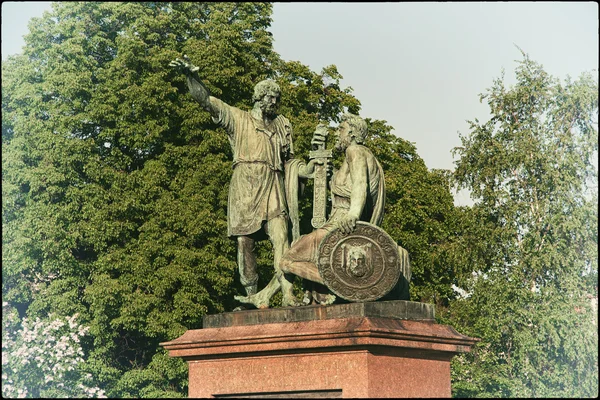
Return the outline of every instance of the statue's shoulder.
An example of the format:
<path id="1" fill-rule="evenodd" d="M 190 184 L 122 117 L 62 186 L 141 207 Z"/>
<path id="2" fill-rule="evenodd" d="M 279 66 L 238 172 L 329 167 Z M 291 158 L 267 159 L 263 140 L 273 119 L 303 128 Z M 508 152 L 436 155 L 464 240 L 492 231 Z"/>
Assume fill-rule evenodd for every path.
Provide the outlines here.
<path id="1" fill-rule="evenodd" d="M 274 120 L 276 128 L 287 135 L 290 135 L 292 132 L 292 127 L 291 123 L 288 118 L 280 114 Z"/>
<path id="2" fill-rule="evenodd" d="M 372 157 L 372 152 L 366 147 L 362 145 L 359 144 L 349 145 L 345 152 L 347 157 L 368 157 L 370 154 Z"/>
<path id="3" fill-rule="evenodd" d="M 291 126 L 291 124 L 288 118 L 282 115 L 283 114 L 278 114 L 277 118 L 276 116 L 276 121 L 277 121 L 284 125 L 288 125 Z"/>
<path id="4" fill-rule="evenodd" d="M 209 95 L 209 100 L 212 108 L 219 112 L 226 112 L 232 115 L 236 116 L 240 116 L 248 114 L 251 112 L 243 110 L 238 107 L 231 105 L 220 99 Z"/>

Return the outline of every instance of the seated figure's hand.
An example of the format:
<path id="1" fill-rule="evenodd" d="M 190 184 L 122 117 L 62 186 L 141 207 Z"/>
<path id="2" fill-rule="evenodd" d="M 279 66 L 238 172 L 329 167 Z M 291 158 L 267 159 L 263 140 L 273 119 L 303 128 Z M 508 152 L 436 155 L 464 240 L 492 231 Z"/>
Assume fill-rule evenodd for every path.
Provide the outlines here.
<path id="1" fill-rule="evenodd" d="M 344 217 L 338 222 L 338 228 L 345 234 L 349 234 L 355 229 L 358 218 L 350 215 L 348 215 Z"/>
<path id="2" fill-rule="evenodd" d="M 197 71 L 200 69 L 196 66 L 191 63 L 187 55 L 183 55 L 183 59 L 177 58 L 169 63 L 169 66 L 175 68 L 178 72 L 183 73 L 187 75 Z"/>

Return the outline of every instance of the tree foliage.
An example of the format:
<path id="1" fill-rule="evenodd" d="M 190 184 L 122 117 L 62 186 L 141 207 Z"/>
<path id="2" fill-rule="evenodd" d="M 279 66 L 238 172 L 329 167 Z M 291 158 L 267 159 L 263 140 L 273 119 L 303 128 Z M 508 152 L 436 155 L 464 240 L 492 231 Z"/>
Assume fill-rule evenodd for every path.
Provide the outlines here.
<path id="1" fill-rule="evenodd" d="M 598 149 L 598 79 L 586 73 L 574 81 L 569 78 L 562 83 L 545 72 L 542 67 L 524 54 L 516 69 L 516 85 L 507 88 L 501 76 L 480 98 L 490 106 L 491 119 L 487 122 L 472 121 L 470 134 L 462 137 L 455 177 L 458 187 L 468 188 L 478 201 L 471 210 L 465 210 L 465 217 L 472 221 L 463 233 L 464 254 L 470 259 L 473 275 L 460 284 L 470 295 L 453 301 L 445 318 L 463 333 L 483 339 L 473 353 L 455 358 L 453 366 L 454 394 L 460 396 L 525 397 L 598 397 L 597 270 L 597 166 L 594 162 Z"/>
<path id="2" fill-rule="evenodd" d="M 249 111 L 254 84 L 265 78 L 275 78 L 282 88 L 281 112 L 293 122 L 296 156 L 306 159 L 313 130 L 319 121 L 336 122 L 343 111 L 358 113 L 361 105 L 349 88 L 341 88 L 342 76 L 332 64 L 317 74 L 299 62 L 282 60 L 273 49 L 270 28 L 272 6 L 268 3 L 110 2 L 54 2 L 52 12 L 32 21 L 23 53 L 2 62 L 2 212 L 3 230 L 2 262 L 3 301 L 15 306 L 21 316 L 48 322 L 51 315 L 67 317 L 77 314 L 89 331 L 81 343 L 85 356 L 84 369 L 110 397 L 181 397 L 186 395 L 187 368 L 183 360 L 169 358 L 159 345 L 201 325 L 202 315 L 232 310 L 234 294 L 242 292 L 237 275 L 235 242 L 226 235 L 227 189 L 231 172 L 231 153 L 226 135 L 187 93 L 186 80 L 168 67 L 168 62 L 186 53 L 196 65 L 213 95 Z M 411 144 L 393 136 L 384 121 L 370 121 L 372 139 L 368 145 L 382 158 L 390 191 L 385 228 L 413 254 L 414 299 L 448 298 L 452 278 L 440 269 L 440 261 L 428 254 L 428 247 L 443 244 L 447 234 L 444 227 L 453 205 L 444 176 L 428 171 Z M 266 284 L 272 271 L 269 241 L 258 244 L 261 285 Z M 310 184 L 301 205 L 303 232 L 310 230 Z"/>

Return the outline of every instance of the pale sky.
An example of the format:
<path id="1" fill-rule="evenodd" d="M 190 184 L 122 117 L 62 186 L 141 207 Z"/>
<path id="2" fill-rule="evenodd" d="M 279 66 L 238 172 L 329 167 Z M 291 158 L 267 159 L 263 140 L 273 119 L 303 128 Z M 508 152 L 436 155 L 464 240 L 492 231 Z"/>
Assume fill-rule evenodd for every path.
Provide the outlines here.
<path id="1" fill-rule="evenodd" d="M 362 102 L 360 116 L 384 120 L 394 127 L 395 134 L 414 143 L 428 168 L 455 169 L 450 149 L 461 144 L 457 133 L 468 134 L 468 119 L 488 120 L 487 104 L 480 104 L 478 94 L 488 89 L 505 68 L 507 83 L 514 83 L 514 70 L 521 55 L 516 44 L 554 76 L 563 79 L 568 75 L 575 78 L 585 71 L 598 70 L 599 53 L 598 4 L 594 2 L 386 2 L 382 3 L 274 3 L 272 28 L 275 50 L 286 60 L 299 61 L 318 73 L 326 65 L 335 64 L 343 76 L 342 87 L 353 87 L 355 96 Z M 21 51 L 29 19 L 51 9 L 49 2 L 2 2 L 2 59 Z M 465 194 L 456 196 L 456 205 L 472 204 Z"/>

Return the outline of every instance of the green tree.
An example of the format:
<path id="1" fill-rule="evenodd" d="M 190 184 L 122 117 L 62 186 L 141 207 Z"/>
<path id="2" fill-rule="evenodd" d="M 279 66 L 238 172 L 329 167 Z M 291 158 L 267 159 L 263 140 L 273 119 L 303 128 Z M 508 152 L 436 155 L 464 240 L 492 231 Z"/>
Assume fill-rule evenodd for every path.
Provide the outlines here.
<path id="1" fill-rule="evenodd" d="M 465 219 L 470 221 L 461 241 L 465 258 L 470 260 L 474 274 L 460 283 L 467 295 L 452 302 L 444 318 L 462 333 L 482 339 L 472 353 L 457 357 L 452 364 L 454 396 L 535 397 L 598 397 L 598 361 L 597 310 L 597 265 L 597 165 L 598 137 L 597 133 L 598 93 L 597 77 L 587 74 L 574 81 L 569 78 L 563 83 L 547 74 L 540 65 L 524 54 L 516 70 L 516 85 L 506 88 L 502 75 L 480 99 L 490 106 L 491 119 L 487 122 L 472 121 L 470 134 L 462 137 L 455 177 L 459 187 L 468 188 L 478 201 L 471 210 L 463 210 Z"/>
<path id="2" fill-rule="evenodd" d="M 299 62 L 285 62 L 274 52 L 269 31 L 272 7 L 269 3 L 111 2 L 54 2 L 52 11 L 31 23 L 24 52 L 2 62 L 2 181 L 3 229 L 2 264 L 3 300 L 16 307 L 21 318 L 47 320 L 51 314 L 66 318 L 78 313 L 81 324 L 91 328 L 80 341 L 86 362 L 79 365 L 109 397 L 185 397 L 188 371 L 183 360 L 169 358 L 158 343 L 179 337 L 185 330 L 201 328 L 202 315 L 234 309 L 233 294 L 243 292 L 237 278 L 235 242 L 226 235 L 227 189 L 231 172 L 231 153 L 227 137 L 189 95 L 184 78 L 167 66 L 170 61 L 186 53 L 200 69 L 205 83 L 216 97 L 249 111 L 254 84 L 264 78 L 276 78 L 282 89 L 281 111 L 293 124 L 296 156 L 307 159 L 312 133 L 318 122 L 336 122 L 344 109 L 358 114 L 361 105 L 349 88 L 341 88 L 342 75 L 331 65 L 316 73 Z M 443 174 L 428 171 L 411 144 L 389 134 L 391 128 L 381 121 L 370 121 L 372 138 L 369 144 L 384 161 L 390 194 L 386 229 L 413 254 L 415 299 L 449 298 L 451 280 L 439 272 L 440 261 L 427 255 L 427 246 L 444 243 L 446 218 L 453 221 L 451 199 Z M 266 285 L 272 272 L 269 241 L 259 243 L 260 285 Z M 310 230 L 310 183 L 300 206 L 304 233 Z M 406 220 L 398 224 L 394 221 L 400 211 Z M 424 240 L 419 239 L 420 232 L 429 232 Z"/>

